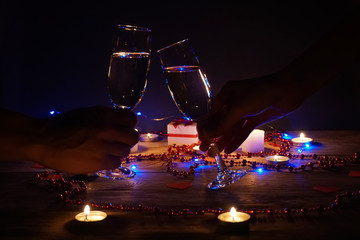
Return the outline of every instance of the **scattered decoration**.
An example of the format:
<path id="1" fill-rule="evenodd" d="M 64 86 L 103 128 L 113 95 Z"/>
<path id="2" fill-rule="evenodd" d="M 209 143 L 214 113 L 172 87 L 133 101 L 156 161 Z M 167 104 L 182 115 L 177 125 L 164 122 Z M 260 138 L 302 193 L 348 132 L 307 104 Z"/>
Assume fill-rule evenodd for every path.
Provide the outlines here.
<path id="1" fill-rule="evenodd" d="M 288 152 L 292 144 L 290 140 L 283 138 L 283 133 L 279 132 L 273 132 L 265 135 L 265 140 L 273 146 L 280 148 L 269 152 L 224 154 L 222 156 L 230 166 L 245 166 L 253 168 L 256 170 L 268 170 L 295 173 L 302 171 L 310 171 L 316 167 L 322 169 L 329 170 L 341 166 L 359 166 L 360 160 L 360 154 L 356 153 L 352 156 L 347 157 L 319 156 L 315 154 L 309 155 L 301 154 L 293 155 Z M 66 204 L 84 205 L 88 205 L 95 208 L 103 209 L 129 211 L 150 212 L 157 214 L 174 215 L 178 216 L 183 215 L 200 215 L 206 213 L 220 214 L 225 212 L 220 208 L 200 208 L 191 210 L 187 208 L 181 210 L 169 209 L 164 209 L 158 206 L 134 206 L 123 204 L 102 203 L 90 202 L 76 197 L 86 192 L 87 187 L 84 181 L 77 180 L 59 177 L 60 174 L 54 171 L 45 171 L 42 173 L 35 173 L 35 179 L 39 182 L 47 182 L 52 189 L 59 192 L 58 198 Z M 141 154 L 128 156 L 123 160 L 127 163 L 135 161 L 149 160 L 150 161 L 157 160 L 164 161 L 165 170 L 175 176 L 184 178 L 195 173 L 196 169 L 200 164 L 207 165 L 216 165 L 215 161 L 210 161 L 209 157 L 205 155 L 194 155 L 193 147 L 197 144 L 179 146 L 175 145 L 169 146 L 167 153 L 143 155 Z M 265 209 L 240 209 L 237 211 L 249 214 L 256 220 L 257 216 L 261 214 L 270 215 L 304 215 L 312 213 L 316 213 L 320 214 L 340 208 L 344 199 L 359 199 L 360 190 L 353 192 L 345 192 L 336 195 L 334 202 L 328 205 L 319 205 L 308 208 L 303 207 L 295 209 L 286 208 L 278 209 L 269 208 Z M 259 162 L 247 160 L 255 156 L 264 158 L 275 154 L 287 157 L 291 159 L 306 159 L 311 158 L 312 160 L 307 163 L 297 167 L 276 164 L 270 165 Z M 174 169 L 174 161 L 187 162 L 193 162 L 188 171 L 181 171 Z M 330 187 L 314 187 L 315 190 L 331 192 L 329 191 L 341 190 Z M 348 176 L 360 176 L 360 171 L 351 171 Z M 192 156 L 186 158 L 182 154 Z"/>

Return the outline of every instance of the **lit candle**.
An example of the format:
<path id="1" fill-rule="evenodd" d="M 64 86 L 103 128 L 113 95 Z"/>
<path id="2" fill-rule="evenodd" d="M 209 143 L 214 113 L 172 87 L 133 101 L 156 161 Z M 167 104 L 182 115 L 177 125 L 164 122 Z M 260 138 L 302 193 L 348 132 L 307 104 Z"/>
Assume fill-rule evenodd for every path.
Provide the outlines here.
<path id="1" fill-rule="evenodd" d="M 300 136 L 296 138 L 293 138 L 292 141 L 294 144 L 301 145 L 303 145 L 307 143 L 309 143 L 313 140 L 311 138 L 305 137 L 304 133 L 300 133 Z"/>
<path id="2" fill-rule="evenodd" d="M 140 137 L 140 141 L 145 142 L 151 142 L 158 141 L 159 139 L 159 134 L 149 133 L 145 134 L 141 134 Z"/>
<path id="3" fill-rule="evenodd" d="M 220 220 L 221 226 L 225 229 L 222 229 L 228 232 L 241 232 L 245 230 L 248 230 L 249 225 L 250 215 L 246 213 L 242 212 L 237 212 L 235 208 L 233 206 L 230 211 L 231 212 L 227 212 L 220 214 L 218 217 L 219 222 Z"/>
<path id="4" fill-rule="evenodd" d="M 282 165 L 287 165 L 289 161 L 289 158 L 285 156 L 281 156 L 275 155 L 274 156 L 270 156 L 266 157 L 266 159 L 268 163 L 268 164 L 275 165 L 277 164 Z"/>
<path id="5" fill-rule="evenodd" d="M 98 222 L 104 220 L 107 216 L 108 215 L 104 212 L 100 211 L 90 211 L 90 209 L 89 205 L 86 205 L 83 212 L 80 213 L 75 216 L 75 219 L 80 222 Z"/>

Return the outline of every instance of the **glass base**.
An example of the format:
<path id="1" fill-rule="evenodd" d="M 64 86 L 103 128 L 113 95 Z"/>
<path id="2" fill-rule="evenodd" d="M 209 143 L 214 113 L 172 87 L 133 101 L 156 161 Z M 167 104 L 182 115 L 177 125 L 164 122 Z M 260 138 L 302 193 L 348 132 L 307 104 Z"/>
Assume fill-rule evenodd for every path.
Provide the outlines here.
<path id="1" fill-rule="evenodd" d="M 136 174 L 135 172 L 127 168 L 123 167 L 119 167 L 113 170 L 101 170 L 97 172 L 97 174 L 98 176 L 107 178 L 113 180 L 123 180 L 133 178 Z"/>
<path id="2" fill-rule="evenodd" d="M 211 182 L 209 183 L 207 187 L 210 189 L 216 189 L 223 188 L 233 183 L 241 178 L 247 173 L 246 170 L 232 170 L 226 169 L 226 170 L 219 172 L 218 173 L 217 177 Z"/>

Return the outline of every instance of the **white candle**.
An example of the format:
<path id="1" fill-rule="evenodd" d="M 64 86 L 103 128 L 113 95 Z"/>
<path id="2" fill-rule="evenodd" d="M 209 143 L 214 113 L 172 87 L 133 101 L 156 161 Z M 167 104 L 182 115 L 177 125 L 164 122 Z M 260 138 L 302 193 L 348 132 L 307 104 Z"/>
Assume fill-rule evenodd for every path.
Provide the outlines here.
<path id="1" fill-rule="evenodd" d="M 266 157 L 266 159 L 269 165 L 270 164 L 274 165 L 278 164 L 280 165 L 284 164 L 288 164 L 289 160 L 289 158 L 285 156 L 281 156 L 275 155 L 274 156 L 270 156 Z"/>
<path id="2" fill-rule="evenodd" d="M 265 134 L 264 130 L 254 129 L 247 138 L 241 145 L 239 148 L 241 151 L 246 152 L 259 152 L 264 151 L 264 138 Z"/>
<path id="3" fill-rule="evenodd" d="M 80 213 L 75 216 L 75 219 L 80 222 L 96 222 L 104 220 L 107 216 L 108 215 L 104 212 L 100 211 L 90 211 L 90 209 L 89 205 L 86 205 L 83 212 Z"/>
<path id="4" fill-rule="evenodd" d="M 311 142 L 312 140 L 311 138 L 305 137 L 304 133 L 300 133 L 300 136 L 296 138 L 294 138 L 293 137 L 292 142 L 296 144 L 301 145 Z"/>
<path id="5" fill-rule="evenodd" d="M 151 142 L 158 141 L 159 139 L 159 134 L 149 133 L 145 134 L 141 134 L 140 137 L 140 141 L 145 142 Z"/>
<path id="6" fill-rule="evenodd" d="M 248 222 L 250 219 L 250 215 L 246 213 L 242 212 L 237 212 L 235 208 L 233 206 L 230 211 L 231 212 L 226 212 L 219 215 L 218 218 L 221 222 L 229 223 L 234 224 L 248 223 Z"/>

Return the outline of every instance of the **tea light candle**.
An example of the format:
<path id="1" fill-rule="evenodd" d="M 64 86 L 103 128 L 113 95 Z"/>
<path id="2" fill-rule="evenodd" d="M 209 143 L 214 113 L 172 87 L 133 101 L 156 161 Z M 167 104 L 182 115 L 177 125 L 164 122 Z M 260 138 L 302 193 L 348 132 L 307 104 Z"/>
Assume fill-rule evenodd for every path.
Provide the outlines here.
<path id="1" fill-rule="evenodd" d="M 204 153 L 200 150 L 200 146 L 198 145 L 193 147 L 193 151 L 197 154 L 202 154 Z"/>
<path id="2" fill-rule="evenodd" d="M 250 215 L 246 213 L 242 212 L 237 212 L 235 208 L 233 206 L 230 211 L 231 212 L 226 212 L 219 215 L 218 219 L 226 231 L 235 232 L 242 231 L 247 229 L 249 225 Z"/>
<path id="3" fill-rule="evenodd" d="M 75 216 L 75 219 L 80 222 L 98 222 L 104 220 L 107 216 L 108 215 L 104 212 L 100 211 L 90 211 L 90 209 L 89 205 L 86 205 L 84 209 L 84 212 L 80 213 Z"/>
<path id="4" fill-rule="evenodd" d="M 268 163 L 268 164 L 275 165 L 277 164 L 282 165 L 287 165 L 289 161 L 289 158 L 285 156 L 281 156 L 275 155 L 274 156 L 270 156 L 266 157 L 266 159 Z"/>
<path id="5" fill-rule="evenodd" d="M 294 138 L 293 137 L 292 142 L 296 144 L 301 145 L 311 142 L 312 140 L 311 138 L 305 137 L 304 133 L 300 133 L 300 136 L 296 138 Z"/>
<path id="6" fill-rule="evenodd" d="M 145 142 L 151 142 L 158 141 L 159 139 L 159 134 L 149 133 L 145 133 L 147 134 L 141 134 L 140 137 L 140 141 Z"/>
<path id="7" fill-rule="evenodd" d="M 249 135 L 247 138 L 241 145 L 238 149 L 244 152 L 257 152 L 264 151 L 264 141 L 265 131 L 263 130 L 258 129 L 254 129 Z"/>

